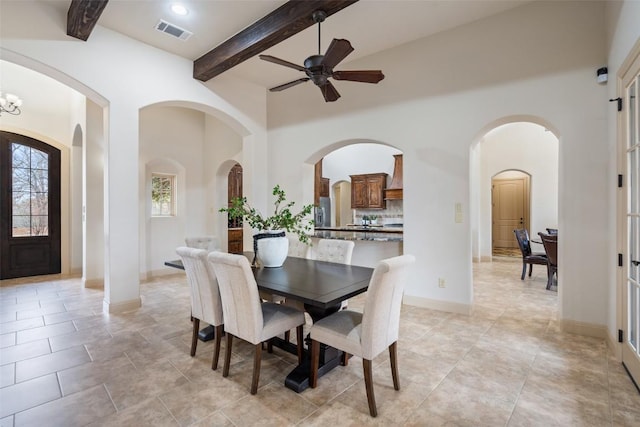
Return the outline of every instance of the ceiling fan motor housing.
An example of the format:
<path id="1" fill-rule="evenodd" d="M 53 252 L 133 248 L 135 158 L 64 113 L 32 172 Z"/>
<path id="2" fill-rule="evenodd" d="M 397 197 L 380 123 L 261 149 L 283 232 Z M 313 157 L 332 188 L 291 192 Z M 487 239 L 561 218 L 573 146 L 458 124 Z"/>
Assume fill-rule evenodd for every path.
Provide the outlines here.
<path id="1" fill-rule="evenodd" d="M 332 70 L 327 69 L 322 63 L 325 55 L 313 55 L 304 60 L 304 66 L 306 69 L 306 73 L 309 78 L 313 81 L 313 83 L 319 86 L 326 84 L 327 80 L 331 75 Z"/>

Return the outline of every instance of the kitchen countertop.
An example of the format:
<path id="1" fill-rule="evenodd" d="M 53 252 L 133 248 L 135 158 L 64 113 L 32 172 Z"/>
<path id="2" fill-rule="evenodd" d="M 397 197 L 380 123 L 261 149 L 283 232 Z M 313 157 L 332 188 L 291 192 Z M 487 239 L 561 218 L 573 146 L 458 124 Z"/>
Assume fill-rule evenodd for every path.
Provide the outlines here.
<path id="1" fill-rule="evenodd" d="M 403 227 L 395 227 L 373 226 L 342 226 L 340 227 L 315 227 L 315 231 L 329 231 L 352 232 L 379 233 L 388 233 L 403 234 Z"/>

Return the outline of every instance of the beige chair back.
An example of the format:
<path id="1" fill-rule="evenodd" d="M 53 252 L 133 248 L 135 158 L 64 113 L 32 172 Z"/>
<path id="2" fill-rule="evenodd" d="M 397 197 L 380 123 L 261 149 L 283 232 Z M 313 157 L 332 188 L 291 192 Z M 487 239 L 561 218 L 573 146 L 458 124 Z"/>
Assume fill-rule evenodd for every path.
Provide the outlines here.
<path id="1" fill-rule="evenodd" d="M 317 245 L 316 256 L 316 260 L 345 264 L 351 264 L 352 253 L 355 245 L 353 241 L 330 239 L 320 239 Z"/>
<path id="2" fill-rule="evenodd" d="M 288 256 L 300 258 L 309 258 L 309 254 L 310 248 L 307 244 L 300 241 L 297 235 L 286 234 L 289 241 Z"/>
<path id="3" fill-rule="evenodd" d="M 223 311 L 221 298 L 215 273 L 207 261 L 208 250 L 185 247 L 179 247 L 175 250 L 182 260 L 185 270 L 190 289 L 192 316 L 215 326 L 223 325 Z"/>
<path id="4" fill-rule="evenodd" d="M 208 255 L 208 259 L 216 274 L 223 304 L 223 311 L 225 322 L 225 331 L 237 337 L 254 344 L 262 342 L 263 319 L 260 298 L 256 282 L 248 260 L 245 256 L 218 252 L 213 252 Z"/>
<path id="5" fill-rule="evenodd" d="M 363 310 L 361 339 L 362 357 L 366 359 L 371 360 L 398 340 L 400 316 L 403 294 L 409 265 L 415 262 L 415 257 L 411 255 L 403 255 L 380 261 L 376 267 L 370 281 L 366 296 L 365 305 Z"/>
<path id="6" fill-rule="evenodd" d="M 197 236 L 193 237 L 185 237 L 185 243 L 187 247 L 202 249 L 209 251 L 207 252 L 215 251 L 219 251 L 221 247 L 219 239 L 215 236 Z"/>

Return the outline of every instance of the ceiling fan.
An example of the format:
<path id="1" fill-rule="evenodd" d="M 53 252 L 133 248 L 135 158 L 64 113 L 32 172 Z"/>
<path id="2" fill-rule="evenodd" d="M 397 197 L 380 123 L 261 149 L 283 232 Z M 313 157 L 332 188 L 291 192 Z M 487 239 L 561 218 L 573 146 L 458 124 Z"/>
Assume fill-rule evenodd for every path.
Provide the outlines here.
<path id="1" fill-rule="evenodd" d="M 318 54 L 310 56 L 304 61 L 304 67 L 269 55 L 259 55 L 260 59 L 304 72 L 308 76 L 268 89 L 272 92 L 281 91 L 310 80 L 320 88 L 326 102 L 336 101 L 340 96 L 334 85 L 327 79 L 332 78 L 338 80 L 343 80 L 368 83 L 377 83 L 384 78 L 384 74 L 379 70 L 337 71 L 332 69 L 351 53 L 354 49 L 347 39 L 333 39 L 324 55 L 320 55 L 320 23 L 324 21 L 327 15 L 324 11 L 318 10 L 312 14 L 314 22 L 318 23 Z"/>

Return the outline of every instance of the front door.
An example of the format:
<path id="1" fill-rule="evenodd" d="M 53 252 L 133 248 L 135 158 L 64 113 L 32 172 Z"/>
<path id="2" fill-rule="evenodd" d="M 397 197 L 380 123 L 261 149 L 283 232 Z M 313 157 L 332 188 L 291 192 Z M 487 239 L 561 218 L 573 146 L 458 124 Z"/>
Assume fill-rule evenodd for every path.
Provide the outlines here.
<path id="1" fill-rule="evenodd" d="M 54 147 L 42 142 L 25 136 L 3 131 L 0 136 L 0 279 L 60 273 L 61 269 L 60 169 L 60 151 Z"/>
<path id="2" fill-rule="evenodd" d="M 623 108 L 624 136 L 624 145 L 622 149 L 625 164 L 626 190 L 623 198 L 624 218 L 621 222 L 622 226 L 625 230 L 622 234 L 626 242 L 622 246 L 626 256 L 623 265 L 622 283 L 623 291 L 623 340 L 622 361 L 633 378 L 636 384 L 640 384 L 640 130 L 640 103 L 638 99 L 640 95 L 640 45 L 635 53 L 635 59 L 629 67 L 622 80 L 624 89 L 623 97 L 627 108 Z"/>
<path id="3" fill-rule="evenodd" d="M 527 180 L 524 176 L 523 178 L 505 179 L 492 179 L 492 232 L 493 248 L 508 248 L 517 249 L 518 245 L 513 232 L 514 229 L 528 228 L 527 209 L 527 204 L 528 198 L 526 191 L 528 187 Z"/>

